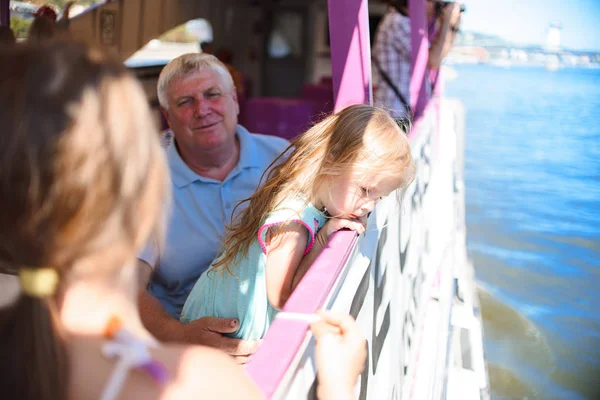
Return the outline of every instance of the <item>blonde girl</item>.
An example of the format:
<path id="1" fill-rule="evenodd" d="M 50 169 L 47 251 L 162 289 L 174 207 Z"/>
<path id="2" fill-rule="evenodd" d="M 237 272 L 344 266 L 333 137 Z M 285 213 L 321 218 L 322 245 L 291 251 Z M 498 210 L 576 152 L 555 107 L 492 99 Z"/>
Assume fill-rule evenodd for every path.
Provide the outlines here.
<path id="1" fill-rule="evenodd" d="M 364 232 L 368 215 L 381 198 L 410 183 L 414 177 L 415 169 L 406 135 L 385 110 L 365 105 L 354 105 L 324 119 L 294 141 L 285 153 L 276 161 L 264 185 L 245 201 L 249 205 L 231 225 L 224 244 L 224 251 L 198 280 L 184 305 L 181 320 L 186 323 L 205 316 L 236 318 L 241 322 L 233 337 L 254 340 L 262 338 L 276 314 L 283 306 L 322 249 L 332 233 L 344 228 L 353 230 L 360 234 Z M 276 164 L 288 155 L 284 162 Z"/>

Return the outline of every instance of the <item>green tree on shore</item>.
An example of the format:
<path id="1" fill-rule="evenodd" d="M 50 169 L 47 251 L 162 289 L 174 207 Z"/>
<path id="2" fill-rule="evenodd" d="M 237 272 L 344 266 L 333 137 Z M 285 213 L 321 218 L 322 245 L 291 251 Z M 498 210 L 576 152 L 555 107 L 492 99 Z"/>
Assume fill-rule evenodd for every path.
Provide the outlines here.
<path id="1" fill-rule="evenodd" d="M 13 15 L 10 19 L 10 26 L 14 33 L 17 38 L 25 38 L 27 34 L 29 27 L 33 20 L 31 19 L 24 19 Z"/>

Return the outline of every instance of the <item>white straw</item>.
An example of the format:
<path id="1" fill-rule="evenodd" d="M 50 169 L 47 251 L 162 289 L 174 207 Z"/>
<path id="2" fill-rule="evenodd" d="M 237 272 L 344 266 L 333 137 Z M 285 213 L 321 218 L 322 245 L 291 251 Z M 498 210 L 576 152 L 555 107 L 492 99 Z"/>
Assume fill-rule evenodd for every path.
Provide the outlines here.
<path id="1" fill-rule="evenodd" d="M 130 360 L 126 357 L 125 357 L 118 360 L 116 367 L 113 371 L 107 385 L 104 390 L 100 398 L 102 400 L 113 400 L 118 398 L 122 388 L 125 382 L 126 377 L 128 376 L 128 372 L 131 367 Z"/>

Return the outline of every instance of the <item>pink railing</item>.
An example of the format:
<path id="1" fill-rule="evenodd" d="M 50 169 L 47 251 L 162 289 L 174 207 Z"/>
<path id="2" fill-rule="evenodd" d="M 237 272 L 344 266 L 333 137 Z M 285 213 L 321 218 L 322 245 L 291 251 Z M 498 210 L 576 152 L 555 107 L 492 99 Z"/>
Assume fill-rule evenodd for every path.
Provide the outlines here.
<path id="1" fill-rule="evenodd" d="M 333 235 L 322 252 L 315 261 L 284 307 L 282 311 L 311 314 L 323 307 L 348 260 L 357 240 L 356 232 L 348 231 L 341 231 Z M 309 328 L 308 322 L 283 319 L 275 319 L 268 332 L 261 347 L 248 364 L 246 370 L 258 385 L 265 396 L 270 399 L 277 389 L 304 342 Z"/>
<path id="2" fill-rule="evenodd" d="M 333 85 L 335 110 L 339 110 L 349 105 L 359 103 L 372 104 L 372 92 L 367 0 L 328 0 Z M 309 327 L 306 322 L 283 319 L 276 319 L 267 334 L 261 347 L 251 360 L 246 369 L 267 398 L 272 398 L 278 389 L 286 386 L 284 379 L 290 379 L 289 372 L 299 361 L 300 353 L 305 351 Z M 312 313 L 326 305 L 334 286 L 340 287 L 348 260 L 357 243 L 354 232 L 340 232 L 333 235 L 326 248 L 314 263 L 284 308 L 284 311 L 300 313 Z M 435 113 L 438 120 L 439 101 L 429 104 L 426 95 L 426 76 L 429 72 L 427 68 L 428 42 L 425 13 L 425 0 L 410 0 L 411 37 L 413 52 L 411 62 L 413 72 L 410 86 L 411 106 L 415 112 L 414 128 L 410 136 L 411 142 L 415 142 L 421 129 L 422 115 Z"/>

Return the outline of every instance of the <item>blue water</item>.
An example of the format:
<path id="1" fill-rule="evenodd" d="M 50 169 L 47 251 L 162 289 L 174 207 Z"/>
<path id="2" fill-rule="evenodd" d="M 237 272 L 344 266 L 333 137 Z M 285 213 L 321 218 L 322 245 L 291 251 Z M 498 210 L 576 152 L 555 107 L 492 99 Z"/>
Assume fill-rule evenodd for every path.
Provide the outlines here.
<path id="1" fill-rule="evenodd" d="M 466 109 L 466 136 L 465 165 L 468 247 L 475 264 L 477 277 L 484 289 L 482 307 L 484 318 L 485 348 L 494 398 L 586 399 L 600 398 L 600 69 L 565 69 L 553 72 L 531 67 L 506 68 L 474 65 L 452 66 L 458 73 L 457 78 L 447 82 L 446 95 L 461 99 Z"/>

